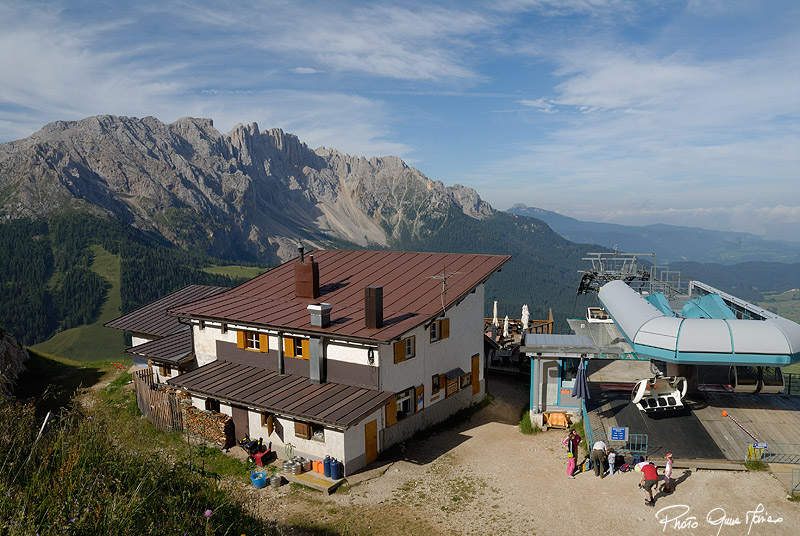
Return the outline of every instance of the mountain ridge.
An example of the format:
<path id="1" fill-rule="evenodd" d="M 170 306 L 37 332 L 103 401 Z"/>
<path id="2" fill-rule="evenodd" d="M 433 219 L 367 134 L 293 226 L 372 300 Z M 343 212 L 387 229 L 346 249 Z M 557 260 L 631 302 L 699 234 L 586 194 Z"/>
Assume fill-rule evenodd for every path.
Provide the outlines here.
<path id="1" fill-rule="evenodd" d="M 334 239 L 358 245 L 386 247 L 406 231 L 415 236 L 445 219 L 451 206 L 479 220 L 494 211 L 474 190 L 458 185 L 448 187 L 425 176 L 396 157 L 354 157 L 326 147 L 313 151 L 295 136 L 274 128 L 260 132 L 256 123 L 235 126 L 227 135 L 217 132 L 211 119 L 183 118 L 167 125 L 150 116 L 142 119 L 104 115 L 76 121 L 55 121 L 23 140 L 0 144 L 0 215 L 3 219 L 38 218 L 68 208 L 114 217 L 145 230 L 154 230 L 181 247 L 200 246 L 210 254 L 271 263 L 293 257 L 300 238 L 319 248 Z"/>

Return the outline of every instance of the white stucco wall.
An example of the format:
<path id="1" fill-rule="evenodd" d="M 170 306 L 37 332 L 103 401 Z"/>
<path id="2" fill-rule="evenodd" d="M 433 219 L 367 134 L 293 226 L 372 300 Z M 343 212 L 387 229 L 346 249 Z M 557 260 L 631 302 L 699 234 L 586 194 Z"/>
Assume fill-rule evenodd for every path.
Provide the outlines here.
<path id="1" fill-rule="evenodd" d="M 381 382 L 380 389 L 397 392 L 413 386 L 424 385 L 424 399 L 425 407 L 442 399 L 445 385 L 441 386 L 440 395 L 431 401 L 431 379 L 434 374 L 443 374 L 459 366 L 466 373 L 471 373 L 472 356 L 476 354 L 483 356 L 483 340 L 484 286 L 480 285 L 473 294 L 468 294 L 460 304 L 447 310 L 445 317 L 450 319 L 450 333 L 448 338 L 436 342 L 430 343 L 430 331 L 421 326 L 403 336 L 415 335 L 416 357 L 394 365 L 393 345 L 385 345 L 381 347 L 380 356 L 382 364 L 380 378 Z M 481 356 L 480 378 L 483 379 L 483 360 Z"/>
<path id="2" fill-rule="evenodd" d="M 333 339 L 328 341 L 326 349 L 326 358 L 332 360 L 363 365 L 369 365 L 368 360 L 368 348 L 366 347 Z M 374 365 L 378 366 L 378 353 L 377 349 L 373 352 L 374 358 Z"/>
<path id="3" fill-rule="evenodd" d="M 216 360 L 216 343 L 218 340 L 231 343 L 236 344 L 237 340 L 237 332 L 229 327 L 226 333 L 222 333 L 220 324 L 211 323 L 207 322 L 204 329 L 201 330 L 195 321 L 192 326 L 193 332 L 194 348 L 198 366 L 202 366 L 207 364 Z"/>
<path id="4" fill-rule="evenodd" d="M 154 337 L 149 337 L 139 333 L 132 333 L 131 338 L 132 346 L 135 346 L 149 342 L 155 339 Z"/>
<path id="5" fill-rule="evenodd" d="M 324 433 L 325 437 L 324 441 L 310 439 L 306 440 L 295 436 L 294 420 L 276 416 L 275 420 L 283 431 L 283 442 L 278 432 L 279 428 L 277 425 L 271 435 L 266 428 L 261 426 L 261 413 L 253 410 L 248 412 L 250 437 L 257 438 L 263 438 L 265 444 L 272 443 L 272 447 L 280 459 L 285 457 L 285 443 L 291 443 L 294 448 L 294 454 L 322 461 L 328 455 L 343 461 L 345 454 L 345 432 L 325 428 Z"/>
<path id="6" fill-rule="evenodd" d="M 175 377 L 179 375 L 179 371 L 177 366 L 168 366 L 168 370 L 166 375 L 162 375 L 160 371 L 162 365 L 156 362 L 152 362 L 152 368 L 154 377 L 154 381 L 158 383 L 165 383 L 169 379 Z"/>

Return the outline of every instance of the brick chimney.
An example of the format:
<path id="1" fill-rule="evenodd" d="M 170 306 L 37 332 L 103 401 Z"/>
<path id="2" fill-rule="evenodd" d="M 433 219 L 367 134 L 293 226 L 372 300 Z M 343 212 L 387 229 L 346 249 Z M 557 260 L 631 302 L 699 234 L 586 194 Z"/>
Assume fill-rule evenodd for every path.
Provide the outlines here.
<path id="1" fill-rule="evenodd" d="M 319 272 L 318 263 L 313 261 L 313 255 L 309 256 L 310 261 L 306 263 L 301 249 L 300 260 L 294 264 L 296 298 L 316 298 L 320 296 L 319 283 Z"/>
<path id="2" fill-rule="evenodd" d="M 364 307 L 365 305 L 365 325 L 369 328 L 381 328 L 383 325 L 383 288 L 378 286 L 367 286 L 365 289 Z"/>

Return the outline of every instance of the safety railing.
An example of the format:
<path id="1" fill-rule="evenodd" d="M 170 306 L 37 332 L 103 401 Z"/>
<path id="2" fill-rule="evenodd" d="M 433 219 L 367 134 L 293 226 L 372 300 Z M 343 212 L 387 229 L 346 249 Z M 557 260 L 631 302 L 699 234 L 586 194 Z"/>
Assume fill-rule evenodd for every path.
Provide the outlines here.
<path id="1" fill-rule="evenodd" d="M 639 434 L 629 433 L 627 440 L 609 440 L 605 430 L 594 430 L 590 420 L 589 415 L 585 403 L 582 403 L 582 410 L 587 447 L 590 451 L 595 442 L 599 440 L 605 442 L 607 446 L 614 449 L 618 453 L 626 454 L 631 456 L 637 454 L 646 458 L 649 446 L 649 436 L 646 434 Z"/>
<path id="2" fill-rule="evenodd" d="M 791 492 L 794 497 L 796 492 L 800 492 L 800 469 L 796 468 L 792 468 L 791 487 Z"/>
<path id="3" fill-rule="evenodd" d="M 800 395 L 800 374 L 792 373 L 784 373 L 784 390 L 785 394 L 794 395 Z"/>
<path id="4" fill-rule="evenodd" d="M 767 463 L 783 463 L 796 464 L 800 463 L 800 444 L 782 443 L 749 443 L 747 444 L 745 461 L 761 461 Z"/>

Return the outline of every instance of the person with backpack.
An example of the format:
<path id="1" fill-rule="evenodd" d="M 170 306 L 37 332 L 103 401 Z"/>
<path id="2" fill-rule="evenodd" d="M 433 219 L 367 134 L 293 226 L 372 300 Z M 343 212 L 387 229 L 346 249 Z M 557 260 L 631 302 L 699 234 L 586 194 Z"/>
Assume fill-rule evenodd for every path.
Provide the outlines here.
<path id="1" fill-rule="evenodd" d="M 576 433 L 574 429 L 571 429 L 568 436 L 561 443 L 566 446 L 567 450 L 568 463 L 567 464 L 567 474 L 568 478 L 575 479 L 574 475 L 576 466 L 576 461 L 578 453 L 578 446 L 582 438 L 579 434 Z"/>

